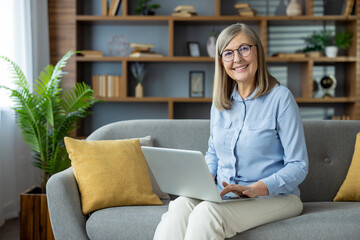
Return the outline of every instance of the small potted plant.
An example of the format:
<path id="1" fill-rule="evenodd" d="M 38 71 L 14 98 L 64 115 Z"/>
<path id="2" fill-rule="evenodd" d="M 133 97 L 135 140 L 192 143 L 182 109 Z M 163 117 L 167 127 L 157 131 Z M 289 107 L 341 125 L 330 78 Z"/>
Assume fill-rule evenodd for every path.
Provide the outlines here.
<path id="1" fill-rule="evenodd" d="M 155 14 L 154 10 L 159 8 L 162 7 L 158 4 L 150 4 L 148 3 L 152 0 L 140 0 L 138 3 L 137 7 L 135 11 L 136 14 L 138 15 L 142 14 L 143 15 L 155 15 Z"/>
<path id="2" fill-rule="evenodd" d="M 302 50 L 309 56 L 316 57 L 322 56 L 322 52 L 324 51 L 324 42 L 325 40 L 324 35 L 323 33 L 315 32 L 313 34 L 305 38 L 304 39 L 306 43 L 306 48 Z"/>
<path id="3" fill-rule="evenodd" d="M 325 33 L 324 32 L 325 39 L 324 43 L 325 47 L 325 55 L 328 57 L 336 57 L 338 52 L 338 49 L 342 49 L 345 50 L 349 48 L 353 38 L 353 34 L 346 30 L 345 31 L 336 33 L 334 34 L 333 32 L 329 31 Z"/>
<path id="4" fill-rule="evenodd" d="M 335 35 L 333 31 L 329 31 L 315 32 L 310 36 L 304 39 L 306 40 L 307 46 L 304 50 L 304 52 L 315 51 L 324 51 L 326 56 L 329 57 L 336 57 L 337 55 L 338 49 L 342 49 L 345 50 L 349 48 L 353 38 L 353 34 L 346 30 L 342 32 L 335 33 Z"/>
<path id="5" fill-rule="evenodd" d="M 137 82 L 137 84 L 135 90 L 135 97 L 143 97 L 143 88 L 142 84 L 143 80 L 144 79 L 147 72 L 147 71 L 145 68 L 144 64 L 141 64 L 137 62 L 131 64 L 131 70 L 132 74 L 136 80 Z"/>

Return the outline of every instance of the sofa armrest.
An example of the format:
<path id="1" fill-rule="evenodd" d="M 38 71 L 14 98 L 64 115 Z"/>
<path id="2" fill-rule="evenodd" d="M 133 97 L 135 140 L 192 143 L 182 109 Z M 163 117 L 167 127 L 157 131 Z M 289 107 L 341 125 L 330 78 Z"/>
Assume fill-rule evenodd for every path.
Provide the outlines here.
<path id="1" fill-rule="evenodd" d="M 55 239 L 89 239 L 86 232 L 86 224 L 87 218 L 82 214 L 81 207 L 80 192 L 79 194 L 77 183 L 74 176 L 72 168 L 71 167 L 63 171 L 53 175 L 48 181 L 46 186 L 48 207 L 49 211 L 50 219 Z"/>

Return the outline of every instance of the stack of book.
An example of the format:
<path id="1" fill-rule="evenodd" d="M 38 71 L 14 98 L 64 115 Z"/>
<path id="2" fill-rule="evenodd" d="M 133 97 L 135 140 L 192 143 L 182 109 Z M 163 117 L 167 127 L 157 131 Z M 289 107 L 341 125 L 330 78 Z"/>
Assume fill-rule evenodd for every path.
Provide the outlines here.
<path id="1" fill-rule="evenodd" d="M 121 76 L 104 74 L 106 75 L 93 75 L 92 78 L 92 87 L 94 91 L 94 94 L 95 98 L 116 98 L 120 97 L 120 88 L 121 88 L 120 84 L 121 80 Z"/>
<path id="2" fill-rule="evenodd" d="M 162 54 L 158 54 L 150 50 L 152 48 L 156 47 L 152 44 L 130 43 L 130 48 L 134 48 L 133 49 L 130 54 L 129 57 L 160 57 L 164 56 Z"/>
<path id="3" fill-rule="evenodd" d="M 92 50 L 81 50 L 80 53 L 81 56 L 88 57 L 101 57 L 103 56 L 103 52 L 102 51 Z"/>
<path id="4" fill-rule="evenodd" d="M 102 0 L 102 15 L 105 16 L 115 16 L 117 14 L 120 4 L 121 0 L 111 0 L 110 6 L 108 8 L 108 0 Z"/>
<path id="5" fill-rule="evenodd" d="M 234 7 L 238 12 L 240 16 L 255 16 L 256 12 L 251 8 L 249 3 L 238 3 L 240 4 L 235 4 Z"/>
<path id="6" fill-rule="evenodd" d="M 346 115 L 339 116 L 335 115 L 333 115 L 331 119 L 334 120 L 351 120 L 350 116 Z"/>
<path id="7" fill-rule="evenodd" d="M 187 17 L 196 16 L 197 14 L 195 10 L 194 6 L 190 5 L 180 5 L 175 8 L 173 14 L 172 12 L 172 16 Z"/>

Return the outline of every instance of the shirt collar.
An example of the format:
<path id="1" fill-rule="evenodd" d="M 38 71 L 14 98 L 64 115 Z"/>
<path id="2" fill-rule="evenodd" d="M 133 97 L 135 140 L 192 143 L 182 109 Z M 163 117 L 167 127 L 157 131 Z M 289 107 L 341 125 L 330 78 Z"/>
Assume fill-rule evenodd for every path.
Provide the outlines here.
<path id="1" fill-rule="evenodd" d="M 258 87 L 256 87 L 254 91 L 244 100 L 242 98 L 237 90 L 237 84 L 235 84 L 231 97 L 231 100 L 239 101 L 240 102 L 245 101 L 254 100 L 253 98 L 255 95 L 257 91 Z"/>

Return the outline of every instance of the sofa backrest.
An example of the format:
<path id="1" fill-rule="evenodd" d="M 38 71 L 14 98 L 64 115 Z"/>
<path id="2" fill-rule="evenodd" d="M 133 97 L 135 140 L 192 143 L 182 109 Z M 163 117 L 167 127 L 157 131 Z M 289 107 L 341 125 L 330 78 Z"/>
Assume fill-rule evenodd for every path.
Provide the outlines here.
<path id="1" fill-rule="evenodd" d="M 309 158 L 309 173 L 304 182 L 300 185 L 301 197 L 304 202 L 313 201 L 332 201 L 345 178 L 352 159 L 356 137 L 356 135 L 360 130 L 360 121 L 331 121 L 325 120 L 315 121 L 305 120 L 303 122 L 307 147 Z M 209 134 L 209 120 L 176 120 L 161 119 L 157 120 L 133 120 L 116 122 L 104 126 L 93 132 L 87 139 L 90 140 L 100 140 L 123 139 L 141 137 L 151 135 L 154 140 L 154 146 L 183 149 L 198 150 L 204 153 L 207 151 Z"/>
<path id="2" fill-rule="evenodd" d="M 332 201 L 343 182 L 345 178 L 353 156 L 356 137 L 357 133 L 360 132 L 360 121 L 337 121 L 333 120 L 311 121 L 304 120 L 303 123 L 309 159 L 309 172 L 307 177 L 300 186 L 302 201 Z"/>

